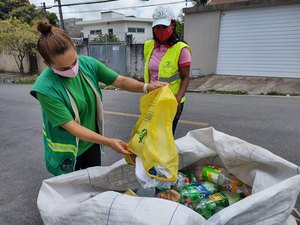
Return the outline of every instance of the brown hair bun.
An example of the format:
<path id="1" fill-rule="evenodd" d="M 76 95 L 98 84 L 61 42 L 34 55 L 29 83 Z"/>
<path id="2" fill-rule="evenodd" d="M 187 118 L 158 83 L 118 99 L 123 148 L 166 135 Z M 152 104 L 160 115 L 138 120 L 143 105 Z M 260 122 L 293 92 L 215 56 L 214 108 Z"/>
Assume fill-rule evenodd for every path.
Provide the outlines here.
<path id="1" fill-rule="evenodd" d="M 52 25 L 46 20 L 41 20 L 37 22 L 37 29 L 42 35 L 47 36 L 50 32 L 51 34 Z"/>

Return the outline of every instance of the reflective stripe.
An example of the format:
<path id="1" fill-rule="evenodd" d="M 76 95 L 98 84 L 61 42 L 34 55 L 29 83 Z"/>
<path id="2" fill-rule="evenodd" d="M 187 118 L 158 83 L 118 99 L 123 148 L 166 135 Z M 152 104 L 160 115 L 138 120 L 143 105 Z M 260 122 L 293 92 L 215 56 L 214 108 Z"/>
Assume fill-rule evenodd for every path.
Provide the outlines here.
<path id="1" fill-rule="evenodd" d="M 50 148 L 55 152 L 69 152 L 73 153 L 76 157 L 77 153 L 77 149 L 75 145 L 68 144 L 64 144 L 56 143 L 52 142 L 49 138 L 48 139 L 45 131 L 43 128 L 43 133 L 47 140 L 47 143 Z"/>
<path id="2" fill-rule="evenodd" d="M 179 80 L 180 78 L 180 77 L 179 73 L 176 73 L 176 74 L 170 77 L 159 77 L 159 81 L 163 82 L 167 82 L 170 83 L 176 80 Z"/>

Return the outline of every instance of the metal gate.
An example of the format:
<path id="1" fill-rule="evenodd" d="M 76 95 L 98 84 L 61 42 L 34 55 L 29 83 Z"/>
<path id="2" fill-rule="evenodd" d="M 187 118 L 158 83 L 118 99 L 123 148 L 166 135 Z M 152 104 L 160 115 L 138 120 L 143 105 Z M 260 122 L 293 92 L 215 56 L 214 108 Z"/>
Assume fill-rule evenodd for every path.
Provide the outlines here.
<path id="1" fill-rule="evenodd" d="M 300 78 L 300 4 L 298 5 L 279 6 L 238 10 L 226 11 L 222 14 L 220 29 L 219 50 L 217 68 L 217 74 L 230 75 L 264 76 L 279 77 L 289 77 Z"/>
<path id="2" fill-rule="evenodd" d="M 127 73 L 126 68 L 126 47 L 125 43 L 106 43 L 104 44 L 89 44 L 89 56 L 90 56 L 97 59 L 110 68 L 115 71 L 119 74 L 124 75 Z"/>

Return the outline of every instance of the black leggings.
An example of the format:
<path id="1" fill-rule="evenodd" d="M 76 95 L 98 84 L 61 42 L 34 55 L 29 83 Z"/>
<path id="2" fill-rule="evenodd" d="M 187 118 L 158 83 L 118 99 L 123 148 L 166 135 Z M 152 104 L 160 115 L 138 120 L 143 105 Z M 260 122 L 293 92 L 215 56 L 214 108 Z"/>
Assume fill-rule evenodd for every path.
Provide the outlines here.
<path id="1" fill-rule="evenodd" d="M 76 161 L 75 170 L 85 169 L 89 167 L 97 166 L 101 166 L 101 156 L 100 145 L 98 144 L 93 144 L 90 148 L 85 151 L 84 153 L 77 157 Z"/>

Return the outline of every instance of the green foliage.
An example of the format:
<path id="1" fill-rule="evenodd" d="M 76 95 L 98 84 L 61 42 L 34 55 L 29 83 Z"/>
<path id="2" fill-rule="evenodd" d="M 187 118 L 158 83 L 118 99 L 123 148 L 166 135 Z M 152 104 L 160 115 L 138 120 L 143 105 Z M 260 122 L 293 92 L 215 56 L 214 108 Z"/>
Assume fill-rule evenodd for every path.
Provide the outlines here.
<path id="1" fill-rule="evenodd" d="M 178 35 L 180 38 L 181 39 L 183 40 L 184 38 L 184 23 L 182 22 L 178 19 L 176 19 L 176 31 Z"/>
<path id="2" fill-rule="evenodd" d="M 34 76 L 26 77 L 20 78 L 22 79 L 18 79 L 14 82 L 17 84 L 34 84 L 38 76 L 36 73 Z"/>
<path id="3" fill-rule="evenodd" d="M 16 62 L 21 73 L 24 74 L 24 70 L 23 61 L 27 53 L 31 54 L 35 54 L 35 44 L 37 40 L 37 31 L 33 27 L 26 23 L 18 19 L 14 18 L 12 18 L 5 20 L 0 20 L 0 52 L 4 51 L 14 56 Z"/>
<path id="4" fill-rule="evenodd" d="M 299 96 L 299 94 L 295 93 L 282 93 L 275 91 L 269 91 L 271 92 L 267 92 L 266 95 L 282 96 Z"/>
<path id="5" fill-rule="evenodd" d="M 96 43 L 104 43 L 111 42 L 109 43 L 116 42 L 120 42 L 120 40 L 115 34 L 111 33 L 103 35 L 101 32 L 97 37 L 93 39 L 93 42 Z"/>
<path id="6" fill-rule="evenodd" d="M 193 3 L 194 1 L 194 6 L 198 6 L 205 5 L 207 4 L 208 0 L 192 0 Z"/>
<path id="7" fill-rule="evenodd" d="M 231 91 L 221 90 L 210 89 L 205 92 L 206 93 L 210 93 L 225 94 L 240 95 L 246 95 L 249 93 L 245 91 L 235 90 Z"/>
<path id="8" fill-rule="evenodd" d="M 32 4 L 27 0 L 1 0 L 0 7 L 0 20 L 5 20 L 11 18 L 9 17 L 14 17 L 20 20 L 29 24 L 33 24 L 33 22 L 37 19 L 41 19 L 45 18 L 48 19 L 51 24 L 56 25 L 57 25 L 58 21 L 58 19 L 55 13 L 51 13 L 47 12 L 46 13 L 41 9 Z"/>

